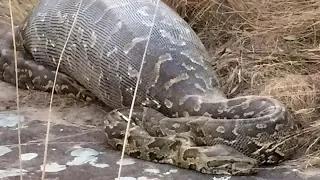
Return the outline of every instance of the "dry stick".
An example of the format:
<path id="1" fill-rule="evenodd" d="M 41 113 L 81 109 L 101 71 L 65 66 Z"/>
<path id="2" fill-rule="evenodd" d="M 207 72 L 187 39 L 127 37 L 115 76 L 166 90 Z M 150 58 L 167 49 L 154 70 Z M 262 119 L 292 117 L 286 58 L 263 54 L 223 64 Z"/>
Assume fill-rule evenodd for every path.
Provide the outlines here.
<path id="1" fill-rule="evenodd" d="M 63 54 L 67 45 L 67 43 L 71 35 L 71 33 L 74 27 L 76 20 L 78 16 L 79 11 L 82 4 L 82 0 L 79 4 L 79 7 L 75 15 L 75 17 L 73 23 L 71 27 L 65 43 L 60 55 L 56 70 L 55 74 L 54 83 L 53 81 L 53 86 L 51 94 L 50 102 L 49 113 L 48 121 L 46 134 L 45 145 L 44 158 L 43 163 L 42 176 L 42 180 L 44 180 L 45 174 L 45 170 L 47 159 L 48 143 L 49 139 L 50 127 L 51 118 L 52 106 L 54 91 L 56 83 L 56 79 L 57 79 L 58 72 Z"/>
<path id="2" fill-rule="evenodd" d="M 118 174 L 118 178 L 116 179 L 120 180 L 122 167 L 123 159 L 126 146 L 126 141 L 127 141 L 130 124 L 131 119 L 134 105 L 139 84 L 145 58 L 147 50 L 151 36 L 154 25 L 157 12 L 160 0 L 158 0 L 156 5 L 155 10 L 152 21 L 152 25 L 150 28 L 146 44 L 140 67 L 140 68 L 136 83 L 133 98 L 130 109 L 125 135 L 124 140 L 121 156 L 119 168 Z"/>
<path id="3" fill-rule="evenodd" d="M 16 102 L 17 106 L 18 122 L 18 139 L 19 147 L 18 145 L 19 153 L 19 162 L 20 176 L 20 180 L 24 179 L 23 178 L 22 173 L 22 167 L 21 152 L 22 154 L 21 147 L 21 137 L 20 126 L 21 128 L 20 119 L 20 113 L 19 96 L 18 79 L 18 75 L 17 60 L 16 47 L 15 36 L 14 29 L 13 16 L 12 9 L 11 0 L 9 0 L 9 7 L 11 23 L 12 36 L 13 42 L 14 53 L 15 69 L 15 73 L 16 79 L 15 77 L 16 87 Z"/>

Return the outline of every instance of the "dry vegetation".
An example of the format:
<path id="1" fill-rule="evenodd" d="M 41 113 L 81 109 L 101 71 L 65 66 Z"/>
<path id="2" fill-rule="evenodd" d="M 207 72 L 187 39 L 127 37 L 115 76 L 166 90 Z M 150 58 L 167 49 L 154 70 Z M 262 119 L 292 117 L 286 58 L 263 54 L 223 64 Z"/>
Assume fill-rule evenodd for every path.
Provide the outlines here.
<path id="1" fill-rule="evenodd" d="M 15 24 L 17 24 L 23 20 L 27 14 L 34 6 L 39 0 L 11 0 L 12 9 L 13 13 L 13 19 Z M 10 0 L 1 0 L 0 3 L 0 23 L 3 24 L 9 24 L 10 22 L 10 13 L 9 4 Z"/>
<path id="2" fill-rule="evenodd" d="M 300 123 L 303 130 L 301 137 L 302 146 L 300 153 L 304 154 L 306 165 L 320 165 L 320 120 L 319 115 L 320 99 L 318 94 L 320 87 L 320 40 L 320 1 L 314 0 L 228 0 L 163 0 L 173 8 L 194 28 L 213 57 L 214 68 L 218 73 L 222 87 L 226 94 L 231 97 L 247 94 L 256 94 L 272 96 L 284 102 L 293 113 L 296 121 Z M 20 21 L 36 0 L 13 0 L 15 18 L 15 23 Z M 8 22 L 8 15 L 7 0 L 3 0 L 0 4 L 0 21 Z"/>
<path id="3" fill-rule="evenodd" d="M 320 165 L 320 113 L 319 109 L 320 105 L 319 91 L 320 87 L 320 13 L 320 1 L 314 0 L 239 0 L 165 0 L 167 4 L 176 9 L 179 14 L 185 18 L 196 31 L 212 55 L 215 67 L 220 79 L 222 87 L 226 94 L 231 97 L 247 94 L 251 94 L 272 96 L 283 101 L 292 112 L 296 121 L 300 124 L 302 129 L 301 138 L 302 147 L 299 153 L 304 155 L 306 165 Z"/>

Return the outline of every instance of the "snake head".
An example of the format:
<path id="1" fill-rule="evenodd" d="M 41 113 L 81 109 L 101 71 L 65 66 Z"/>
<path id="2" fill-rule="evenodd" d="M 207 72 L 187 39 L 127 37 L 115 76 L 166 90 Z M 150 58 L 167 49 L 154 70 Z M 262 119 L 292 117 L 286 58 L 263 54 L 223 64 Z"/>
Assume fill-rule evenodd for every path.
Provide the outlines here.
<path id="1" fill-rule="evenodd" d="M 192 169 L 199 171 L 206 174 L 232 175 L 244 175 L 253 174 L 257 173 L 258 161 L 252 158 L 246 156 L 229 146 L 224 145 L 220 144 L 215 145 L 211 146 L 185 147 L 181 147 L 184 149 L 180 155 L 179 161 L 184 164 L 185 168 Z"/>

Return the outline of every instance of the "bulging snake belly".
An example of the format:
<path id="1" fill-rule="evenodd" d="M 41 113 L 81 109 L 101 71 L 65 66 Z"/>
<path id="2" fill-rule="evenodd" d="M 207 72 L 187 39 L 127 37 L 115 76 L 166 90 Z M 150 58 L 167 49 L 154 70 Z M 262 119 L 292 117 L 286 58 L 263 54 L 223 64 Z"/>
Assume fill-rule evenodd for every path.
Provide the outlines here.
<path id="1" fill-rule="evenodd" d="M 285 106 L 276 99 L 258 96 L 245 96 L 229 99 L 221 92 L 216 76 L 211 67 L 209 55 L 197 35 L 183 19 L 161 1 L 157 7 L 157 0 L 41 0 L 16 31 L 18 54 L 18 75 L 20 88 L 48 91 L 52 90 L 55 73 L 59 60 L 61 59 L 55 92 L 63 94 L 71 94 L 81 98 L 97 99 L 114 110 L 109 113 L 104 123 L 104 132 L 108 139 L 108 144 L 114 148 L 122 150 L 129 112 L 140 67 L 143 57 L 144 61 L 127 142 L 125 153 L 133 157 L 155 162 L 170 164 L 183 168 L 191 169 L 204 173 L 217 174 L 244 175 L 256 173 L 258 165 L 278 163 L 290 157 L 296 148 L 296 139 L 291 136 L 295 126 Z M 9 31 L 1 35 L 0 42 L 1 55 L 0 60 L 0 79 L 15 85 L 15 76 L 12 45 L 12 36 Z M 144 51 L 148 41 L 148 46 L 144 58 Z M 152 27 L 149 41 L 149 32 Z"/>

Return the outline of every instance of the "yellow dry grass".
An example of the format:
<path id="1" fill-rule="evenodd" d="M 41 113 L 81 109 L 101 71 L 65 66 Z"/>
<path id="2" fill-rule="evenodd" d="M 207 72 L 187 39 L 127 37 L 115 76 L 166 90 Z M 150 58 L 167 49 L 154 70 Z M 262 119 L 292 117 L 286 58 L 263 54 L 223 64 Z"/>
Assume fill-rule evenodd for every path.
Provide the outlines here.
<path id="1" fill-rule="evenodd" d="M 225 93 L 230 97 L 248 94 L 266 95 L 275 97 L 285 103 L 292 112 L 296 121 L 300 124 L 305 133 L 301 137 L 302 146 L 301 152 L 306 160 L 306 165 L 320 165 L 320 146 L 318 142 L 320 137 L 320 101 L 319 97 L 320 81 L 320 47 L 319 43 L 320 15 L 320 0 L 241 0 L 163 0 L 180 14 L 195 30 L 213 57 L 214 70 L 218 73 L 221 85 Z M 20 22 L 37 0 L 13 0 L 15 22 Z M 2 0 L 0 4 L 0 21 L 8 22 L 8 0 Z"/>

